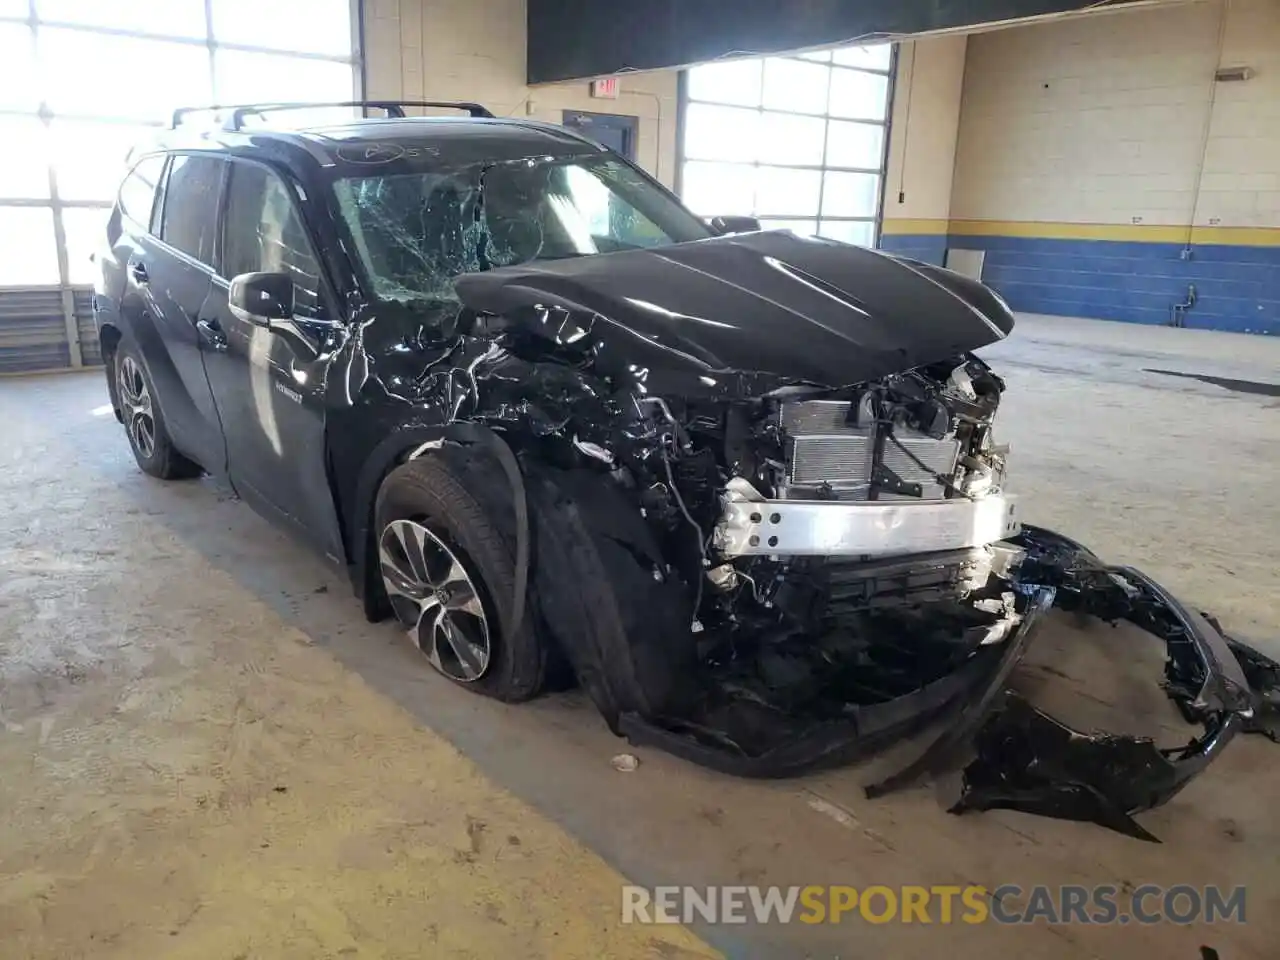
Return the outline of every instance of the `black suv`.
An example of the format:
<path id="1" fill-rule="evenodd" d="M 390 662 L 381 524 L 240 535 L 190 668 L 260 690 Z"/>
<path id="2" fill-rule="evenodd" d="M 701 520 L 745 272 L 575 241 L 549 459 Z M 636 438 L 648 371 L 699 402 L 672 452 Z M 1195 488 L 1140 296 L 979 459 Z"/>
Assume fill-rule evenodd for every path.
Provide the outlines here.
<path id="1" fill-rule="evenodd" d="M 212 128 L 179 114 L 165 143 L 136 157 L 112 214 L 95 303 L 111 398 L 142 470 L 161 479 L 222 474 L 240 496 L 345 566 L 371 620 L 394 614 L 433 666 L 451 680 L 508 701 L 529 698 L 557 673 L 583 684 L 614 730 L 735 773 L 776 775 L 846 758 L 953 706 L 968 704 L 949 737 L 1031 738 L 1023 748 L 987 755 L 965 803 L 1009 803 L 1009 778 L 1025 780 L 1026 806 L 1053 808 L 1038 792 L 1073 797 L 1076 786 L 1042 774 L 1066 746 L 1037 726 L 1039 714 L 996 697 L 1041 612 L 1056 600 L 1112 619 L 1126 617 L 1170 641 L 1169 695 L 1207 731 L 1176 757 L 1136 745 L 1126 763 L 1101 764 L 1089 789 L 1124 814 L 1165 799 L 1242 725 L 1254 698 L 1224 635 L 1134 570 L 1110 567 L 1065 537 L 1019 524 L 993 427 L 1004 383 L 971 351 L 1008 335 L 1014 321 L 1005 303 L 982 284 L 934 266 L 789 232 L 762 232 L 739 217 L 704 223 L 639 168 L 580 135 L 550 124 L 494 118 L 476 104 L 451 104 L 470 116 L 407 118 L 400 103 L 361 103 L 388 116 L 284 132 L 261 121 L 294 105 L 210 109 Z M 945 742 L 895 784 L 935 767 Z"/>

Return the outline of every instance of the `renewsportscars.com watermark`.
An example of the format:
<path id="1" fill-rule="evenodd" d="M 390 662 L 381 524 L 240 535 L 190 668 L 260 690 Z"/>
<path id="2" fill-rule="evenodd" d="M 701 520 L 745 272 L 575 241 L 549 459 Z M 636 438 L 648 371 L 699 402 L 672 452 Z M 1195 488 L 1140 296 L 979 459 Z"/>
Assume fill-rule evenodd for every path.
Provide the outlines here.
<path id="1" fill-rule="evenodd" d="M 831 886 L 660 886 L 651 888 L 633 885 L 622 887 L 622 923 L 804 924 L 835 924 L 847 922 L 922 924 L 1130 924 L 1246 922 L 1246 887 L 1141 885 L 1128 890 L 1115 885 L 1021 886 L 1007 883 L 990 889 L 979 885 Z"/>

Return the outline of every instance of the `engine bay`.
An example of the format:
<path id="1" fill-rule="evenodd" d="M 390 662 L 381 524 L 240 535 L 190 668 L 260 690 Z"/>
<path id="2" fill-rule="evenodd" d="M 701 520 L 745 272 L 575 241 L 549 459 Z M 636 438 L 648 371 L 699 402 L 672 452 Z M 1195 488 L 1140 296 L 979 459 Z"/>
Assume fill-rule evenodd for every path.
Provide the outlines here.
<path id="1" fill-rule="evenodd" d="M 1003 541 L 1019 529 L 1005 522 L 1003 487 L 1007 449 L 994 443 L 993 424 L 1003 384 L 981 361 L 971 355 L 840 391 L 791 386 L 750 401 L 635 398 L 635 419 L 621 433 L 633 441 L 631 457 L 614 455 L 602 438 L 575 438 L 576 448 L 608 469 L 609 482 L 634 495 L 668 565 L 652 575 L 677 579 L 691 598 L 688 628 L 697 650 L 698 690 L 690 710 L 667 726 L 703 748 L 747 761 L 768 756 L 816 725 L 859 720 L 865 733 L 879 707 L 897 704 L 903 714 L 918 713 L 933 698 L 945 704 L 947 683 L 1007 641 L 1036 605 L 1036 597 L 1016 589 L 1007 578 L 1022 556 L 1020 548 Z M 725 522 L 736 505 L 749 511 L 747 521 L 780 531 L 785 510 L 805 506 L 867 512 L 872 524 L 884 522 L 881 505 L 897 518 L 917 510 L 922 524 L 945 531 L 949 519 L 934 507 L 953 507 L 971 523 L 971 509 L 985 500 L 1000 503 L 1000 523 L 987 541 L 928 551 L 886 551 L 877 535 L 845 545 L 841 556 L 829 548 L 790 551 L 774 537 L 751 535 L 751 549 L 735 550 Z"/>
<path id="2" fill-rule="evenodd" d="M 985 587 L 993 569 L 1009 567 L 1012 551 L 992 545 L 1018 532 L 1011 499 L 1002 498 L 1007 450 L 994 442 L 993 425 L 1003 384 L 981 360 L 965 357 L 840 391 L 790 386 L 753 400 L 695 401 L 634 397 L 635 420 L 619 432 L 632 442 L 616 455 L 605 437 L 575 438 L 576 449 L 608 468 L 609 481 L 634 494 L 670 565 L 695 596 L 690 628 L 704 640 L 735 633 L 820 637 L 836 620 L 934 601 L 961 601 Z M 915 525 L 924 539 L 885 539 L 886 526 L 901 533 Z M 994 505 L 994 524 L 976 522 L 988 514 Z M 974 539 L 974 526 L 991 531 Z M 969 529 L 954 530 L 958 517 Z"/>

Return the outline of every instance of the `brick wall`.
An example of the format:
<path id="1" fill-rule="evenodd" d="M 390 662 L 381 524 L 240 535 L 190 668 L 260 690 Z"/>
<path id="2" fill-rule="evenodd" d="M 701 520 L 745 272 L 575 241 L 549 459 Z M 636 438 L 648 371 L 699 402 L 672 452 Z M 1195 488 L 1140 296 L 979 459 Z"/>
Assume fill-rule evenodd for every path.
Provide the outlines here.
<path id="1" fill-rule="evenodd" d="M 964 88 L 963 123 L 957 151 L 953 214 L 956 218 L 1048 222 L 1185 225 L 1191 221 L 1211 95 L 1216 98 L 1200 223 L 1238 209 L 1253 226 L 1258 212 L 1242 210 L 1238 200 L 1245 187 L 1226 174 L 1269 174 L 1273 203 L 1280 202 L 1276 150 L 1280 148 L 1275 67 L 1280 65 L 1280 32 L 1270 23 L 1273 50 L 1244 49 L 1247 30 L 1280 17 L 1280 6 L 1272 0 L 1235 0 L 1231 8 L 1223 62 L 1270 60 L 1271 74 L 1240 84 L 1213 84 L 1223 3 L 1197 3 L 1006 30 L 972 37 Z M 1270 156 L 1256 150 L 1251 157 L 1225 141 L 1260 136 L 1257 110 L 1271 101 Z"/>
<path id="2" fill-rule="evenodd" d="M 1196 304 L 1186 313 L 1186 325 L 1280 334 L 1280 2 L 1272 0 L 1212 0 L 998 31 L 969 38 L 949 226 L 949 246 L 986 250 L 985 279 L 1020 310 L 1156 323 L 1170 322 L 1172 307 L 1194 293 Z M 1257 74 L 1245 82 L 1214 83 L 1214 70 L 1219 67 L 1250 66 Z"/>
<path id="3" fill-rule="evenodd" d="M 642 166 L 670 186 L 675 168 L 676 110 L 676 71 L 659 71 L 623 75 L 618 100 L 592 99 L 585 82 L 529 86 L 525 85 L 525 0 L 364 0 L 366 93 L 369 98 L 442 99 L 474 100 L 485 104 L 497 115 L 529 117 L 560 123 L 564 109 L 629 115 L 639 117 L 637 158 Z"/>

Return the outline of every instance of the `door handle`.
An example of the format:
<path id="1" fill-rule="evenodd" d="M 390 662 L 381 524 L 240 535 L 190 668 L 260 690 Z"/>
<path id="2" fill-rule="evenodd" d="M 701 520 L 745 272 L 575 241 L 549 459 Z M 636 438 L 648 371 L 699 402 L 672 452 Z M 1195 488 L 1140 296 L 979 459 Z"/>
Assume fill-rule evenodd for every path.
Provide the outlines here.
<path id="1" fill-rule="evenodd" d="M 194 324 L 200 336 L 213 350 L 221 352 L 227 350 L 227 337 L 216 320 L 200 319 Z"/>
<path id="2" fill-rule="evenodd" d="M 129 266 L 129 270 L 131 275 L 136 282 L 141 285 L 147 284 L 149 280 L 149 275 L 145 264 L 139 261 L 132 261 Z"/>

